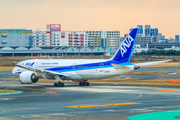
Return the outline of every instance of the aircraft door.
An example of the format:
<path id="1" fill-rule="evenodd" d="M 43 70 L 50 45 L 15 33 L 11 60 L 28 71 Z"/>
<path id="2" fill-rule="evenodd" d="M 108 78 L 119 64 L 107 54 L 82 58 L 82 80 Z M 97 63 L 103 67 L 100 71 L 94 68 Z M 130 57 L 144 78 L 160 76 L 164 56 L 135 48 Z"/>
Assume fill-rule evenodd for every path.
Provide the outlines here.
<path id="1" fill-rule="evenodd" d="M 102 63 L 100 63 L 99 68 L 99 72 L 103 72 L 103 70 L 104 64 Z"/>
<path id="2" fill-rule="evenodd" d="M 34 68 L 39 68 L 39 63 L 37 61 L 34 66 Z"/>
<path id="3" fill-rule="evenodd" d="M 74 63 L 72 67 L 72 71 L 76 71 L 76 64 Z"/>

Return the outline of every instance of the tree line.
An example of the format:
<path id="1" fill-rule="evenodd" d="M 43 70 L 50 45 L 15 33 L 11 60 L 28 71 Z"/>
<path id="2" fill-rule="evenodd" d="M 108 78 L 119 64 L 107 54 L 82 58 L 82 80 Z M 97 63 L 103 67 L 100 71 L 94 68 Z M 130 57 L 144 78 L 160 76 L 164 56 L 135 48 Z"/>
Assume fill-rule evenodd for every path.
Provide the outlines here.
<path id="1" fill-rule="evenodd" d="M 161 56 L 180 56 L 180 49 L 179 51 L 175 50 L 151 50 L 149 51 L 142 51 L 139 53 L 134 53 L 135 56 L 148 55 Z"/>

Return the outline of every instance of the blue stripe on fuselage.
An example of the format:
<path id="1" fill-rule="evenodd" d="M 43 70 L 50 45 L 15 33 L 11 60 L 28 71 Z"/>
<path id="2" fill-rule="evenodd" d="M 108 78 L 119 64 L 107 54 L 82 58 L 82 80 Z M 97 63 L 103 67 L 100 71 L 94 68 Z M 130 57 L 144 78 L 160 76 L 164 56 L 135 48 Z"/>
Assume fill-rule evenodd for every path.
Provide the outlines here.
<path id="1" fill-rule="evenodd" d="M 76 71 L 85 70 L 94 69 L 103 68 L 114 67 L 110 64 L 119 64 L 123 66 L 132 65 L 134 64 L 128 63 L 123 63 L 111 60 L 110 61 L 102 62 L 94 63 L 84 64 L 78 65 L 74 65 L 61 67 L 49 68 L 44 70 L 47 70 L 57 72 L 63 72 Z"/>

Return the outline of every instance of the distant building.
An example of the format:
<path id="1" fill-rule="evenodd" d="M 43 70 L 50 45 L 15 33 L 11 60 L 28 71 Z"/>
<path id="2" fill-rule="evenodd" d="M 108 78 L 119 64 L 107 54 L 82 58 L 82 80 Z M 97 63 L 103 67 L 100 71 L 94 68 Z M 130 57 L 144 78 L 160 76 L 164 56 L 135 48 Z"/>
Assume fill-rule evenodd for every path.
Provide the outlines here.
<path id="1" fill-rule="evenodd" d="M 22 46 L 27 47 L 31 46 L 32 42 L 32 30 L 20 29 L 0 29 L 0 46 L 3 47 L 3 46 L 14 47 Z"/>
<path id="2" fill-rule="evenodd" d="M 128 34 L 124 34 L 124 38 L 126 38 Z"/>
<path id="3" fill-rule="evenodd" d="M 160 42 L 158 43 L 168 43 L 168 39 L 162 39 L 158 41 Z"/>
<path id="4" fill-rule="evenodd" d="M 110 47 L 108 46 L 115 47 L 119 47 L 120 35 L 120 31 L 86 31 L 86 33 L 88 36 L 88 47 L 98 47 L 96 46 L 101 47 Z"/>
<path id="5" fill-rule="evenodd" d="M 40 31 L 36 31 L 36 33 L 35 31 L 33 35 L 34 41 L 34 46 L 45 47 L 52 47 L 65 46 L 69 46 L 84 47 L 84 46 L 87 47 L 88 45 L 88 41 L 87 36 L 85 32 L 81 32 L 77 31 L 78 32 L 70 31 L 65 31 L 57 32 L 53 31 L 53 32 L 48 31 L 42 32 L 44 31 L 38 32 Z"/>
<path id="6" fill-rule="evenodd" d="M 180 35 L 175 35 L 175 41 L 176 43 L 180 42 L 179 39 L 180 41 Z"/>
<path id="7" fill-rule="evenodd" d="M 146 28 L 145 31 L 145 36 L 158 36 L 158 29 L 156 28 Z"/>
<path id="8" fill-rule="evenodd" d="M 134 46 L 133 53 L 139 53 L 143 51 L 148 51 L 148 43 L 146 47 L 142 48 L 141 47 L 141 46 L 137 44 Z"/>
<path id="9" fill-rule="evenodd" d="M 125 38 L 124 37 L 120 37 L 120 46 L 121 44 L 124 40 Z"/>
<path id="10" fill-rule="evenodd" d="M 151 43 L 159 43 L 159 37 L 158 36 L 155 36 L 151 37 Z"/>
<path id="11" fill-rule="evenodd" d="M 51 32 L 60 32 L 61 30 L 61 24 L 48 24 L 46 28 L 46 31 Z"/>
<path id="12" fill-rule="evenodd" d="M 136 38 L 135 45 L 140 45 L 141 35 L 139 34 L 137 34 Z"/>
<path id="13" fill-rule="evenodd" d="M 50 47 L 51 45 L 50 36 L 51 38 L 50 33 L 51 32 L 43 31 L 34 31 L 33 34 L 33 46 L 44 47 Z"/>
<path id="14" fill-rule="evenodd" d="M 158 36 L 160 40 L 165 40 L 165 36 L 160 33 L 158 33 Z"/>
<path id="15" fill-rule="evenodd" d="M 143 25 L 137 25 L 138 29 L 139 27 L 138 34 L 143 34 Z"/>
<path id="16" fill-rule="evenodd" d="M 120 41 L 119 37 L 107 37 L 106 40 L 106 47 L 112 47 L 119 48 L 120 42 Z"/>
<path id="17" fill-rule="evenodd" d="M 168 40 L 168 43 L 175 43 L 175 38 L 174 40 L 171 36 Z"/>
<path id="18" fill-rule="evenodd" d="M 152 39 L 151 41 L 151 37 L 145 36 L 147 37 L 139 37 L 139 41 L 141 48 L 145 48 L 147 44 L 151 43 Z"/>
<path id="19" fill-rule="evenodd" d="M 145 29 L 147 29 L 151 28 L 151 25 L 145 25 Z"/>

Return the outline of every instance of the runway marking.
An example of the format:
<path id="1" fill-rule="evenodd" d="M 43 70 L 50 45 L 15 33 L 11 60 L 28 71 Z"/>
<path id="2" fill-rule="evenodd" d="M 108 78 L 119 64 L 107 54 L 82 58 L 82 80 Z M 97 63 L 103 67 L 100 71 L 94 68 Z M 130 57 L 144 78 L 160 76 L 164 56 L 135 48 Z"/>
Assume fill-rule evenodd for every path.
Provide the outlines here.
<path id="1" fill-rule="evenodd" d="M 180 92 L 180 90 L 172 90 L 160 89 L 156 89 L 152 91 L 161 91 L 174 92 Z"/>
<path id="2" fill-rule="evenodd" d="M 117 103 L 105 104 L 101 104 L 97 105 L 99 104 L 95 105 L 82 105 L 72 106 L 68 106 L 66 107 L 75 108 L 82 108 L 95 107 L 100 107 L 109 106 L 113 106 L 126 105 L 140 104 L 143 104 L 141 103 L 127 102 L 129 103 Z"/>
<path id="3" fill-rule="evenodd" d="M 49 88 L 49 90 L 66 90 L 75 91 L 90 92 L 102 93 L 113 92 L 113 93 L 116 92 L 135 92 L 138 90 L 129 90 L 119 89 L 109 88 L 105 88 L 91 87 L 65 87 L 63 88 Z"/>

